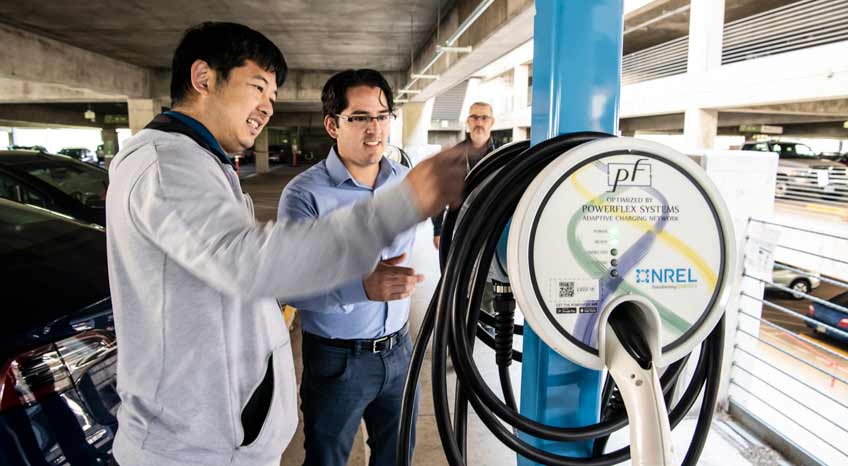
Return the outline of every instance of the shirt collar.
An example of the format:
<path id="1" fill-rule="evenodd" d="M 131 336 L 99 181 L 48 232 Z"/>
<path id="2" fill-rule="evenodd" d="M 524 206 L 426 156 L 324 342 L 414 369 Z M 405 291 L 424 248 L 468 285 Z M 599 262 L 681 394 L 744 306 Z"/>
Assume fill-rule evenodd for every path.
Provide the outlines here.
<path id="1" fill-rule="evenodd" d="M 365 186 L 358 182 L 350 173 L 341 160 L 337 152 L 335 144 L 331 149 L 326 160 L 326 165 L 329 176 L 335 186 L 339 186 L 349 180 L 356 186 L 371 189 L 371 187 Z M 395 167 L 383 156 L 380 161 L 380 169 L 375 184 L 374 189 L 379 188 L 394 175 L 397 173 Z"/>
<path id="2" fill-rule="evenodd" d="M 201 122 L 189 116 L 179 112 L 173 111 L 168 111 L 163 114 L 173 117 L 186 125 L 196 132 L 199 137 L 202 138 L 223 162 L 228 164 L 232 164 L 229 157 L 215 137 L 212 134 Z"/>

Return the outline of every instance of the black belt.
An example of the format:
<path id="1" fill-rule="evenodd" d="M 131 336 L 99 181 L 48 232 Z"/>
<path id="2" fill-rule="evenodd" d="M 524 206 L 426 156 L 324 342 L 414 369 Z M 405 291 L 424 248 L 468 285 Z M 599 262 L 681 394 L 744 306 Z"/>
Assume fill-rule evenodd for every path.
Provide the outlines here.
<path id="1" fill-rule="evenodd" d="M 398 331 L 388 335 L 374 339 L 335 339 L 327 338 L 303 331 L 304 336 L 330 346 L 371 352 L 372 353 L 378 353 L 390 350 L 399 343 L 404 336 L 408 333 L 408 322 Z"/>

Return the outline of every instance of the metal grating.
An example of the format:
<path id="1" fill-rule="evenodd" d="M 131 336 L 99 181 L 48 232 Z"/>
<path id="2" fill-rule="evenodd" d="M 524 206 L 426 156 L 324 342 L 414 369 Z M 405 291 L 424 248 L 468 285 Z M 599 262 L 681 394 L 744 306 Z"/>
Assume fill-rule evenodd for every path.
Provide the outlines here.
<path id="1" fill-rule="evenodd" d="M 688 35 L 668 42 L 644 49 L 624 56 L 622 60 L 622 85 L 630 84 L 680 74 L 686 73 L 687 69 L 688 45 Z"/>
<path id="2" fill-rule="evenodd" d="M 725 25 L 723 40 L 722 63 L 727 64 L 841 41 L 848 40 L 848 0 L 802 0 L 787 5 L 734 21 Z"/>
<path id="3" fill-rule="evenodd" d="M 796 2 L 756 14 L 725 24 L 723 34 L 722 65 L 848 40 L 848 0 L 801 0 Z M 626 55 L 622 59 L 622 84 L 624 85 L 686 73 L 688 56 L 688 35 L 680 38 Z"/>

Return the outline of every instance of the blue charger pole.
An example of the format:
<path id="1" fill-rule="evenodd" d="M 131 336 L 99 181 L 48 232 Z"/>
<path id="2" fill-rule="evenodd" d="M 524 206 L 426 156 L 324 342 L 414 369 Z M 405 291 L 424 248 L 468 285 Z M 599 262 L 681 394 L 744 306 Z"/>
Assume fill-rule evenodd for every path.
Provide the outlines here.
<path id="1" fill-rule="evenodd" d="M 535 145 L 557 135 L 582 131 L 598 131 L 615 134 L 618 128 L 618 114 L 623 36 L 623 0 L 536 0 L 534 46 L 531 143 Z M 542 342 L 529 326 L 524 328 L 520 411 L 523 415 L 547 424 L 568 427 L 578 427 L 598 422 L 602 372 L 583 368 L 561 357 Z M 544 450 L 565 455 L 581 457 L 591 456 L 592 441 L 565 443 L 547 441 L 524 435 L 525 440 Z M 525 466 L 538 464 L 519 456 L 518 465 Z"/>

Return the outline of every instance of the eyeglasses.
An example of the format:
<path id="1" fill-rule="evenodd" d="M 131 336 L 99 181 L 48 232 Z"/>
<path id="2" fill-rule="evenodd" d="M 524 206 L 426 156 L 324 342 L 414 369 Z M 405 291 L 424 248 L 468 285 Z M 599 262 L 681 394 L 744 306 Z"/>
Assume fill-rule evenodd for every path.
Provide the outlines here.
<path id="1" fill-rule="evenodd" d="M 386 124 L 395 118 L 395 114 L 391 113 L 384 113 L 374 116 L 365 114 L 349 115 L 335 114 L 333 115 L 356 126 L 363 127 L 369 125 L 371 121 L 375 121 L 379 124 Z"/>
<path id="2" fill-rule="evenodd" d="M 483 122 L 485 122 L 492 118 L 491 116 L 487 115 L 481 115 L 471 114 L 467 117 L 472 120 L 479 120 Z"/>

